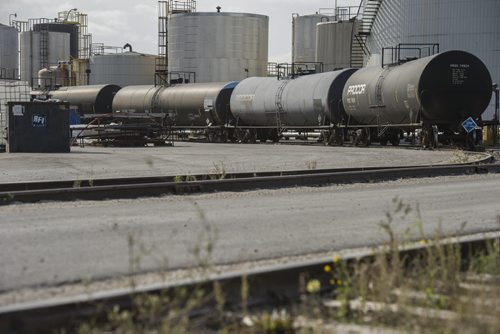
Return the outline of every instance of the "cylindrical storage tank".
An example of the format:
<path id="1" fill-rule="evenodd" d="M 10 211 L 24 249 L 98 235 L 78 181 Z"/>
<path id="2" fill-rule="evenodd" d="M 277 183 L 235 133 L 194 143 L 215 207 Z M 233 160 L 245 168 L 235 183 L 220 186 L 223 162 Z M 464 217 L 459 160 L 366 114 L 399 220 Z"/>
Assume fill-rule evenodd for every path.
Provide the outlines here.
<path id="1" fill-rule="evenodd" d="M 123 52 L 125 53 L 98 55 L 94 55 L 90 58 L 89 65 L 91 71 L 90 76 L 90 85 L 109 84 L 113 84 L 121 86 L 140 85 L 153 85 L 155 77 L 155 66 L 156 56 L 134 52 Z"/>
<path id="2" fill-rule="evenodd" d="M 345 115 L 341 101 L 343 88 L 346 81 L 356 70 L 352 69 L 343 70 L 303 76 L 292 80 L 278 80 L 274 78 L 256 77 L 245 79 L 237 85 L 231 97 L 231 110 L 240 125 L 277 127 L 277 114 L 280 110 L 280 122 L 282 126 L 305 127 L 313 127 L 325 125 L 329 122 L 338 123 Z M 281 112 L 279 105 L 281 103 Z"/>
<path id="3" fill-rule="evenodd" d="M 315 14 L 311 15 L 303 15 L 305 16 L 294 15 L 292 19 L 292 63 L 303 62 L 316 62 L 316 25 L 321 22 L 333 21 L 336 17 L 332 16 L 319 14 Z"/>
<path id="4" fill-rule="evenodd" d="M 70 53 L 71 57 L 75 58 L 79 58 L 79 26 L 75 24 L 65 23 L 40 23 L 33 25 L 33 31 L 37 31 L 46 30 L 51 32 L 55 32 L 68 33 L 70 36 Z"/>
<path id="5" fill-rule="evenodd" d="M 316 46 L 316 62 L 320 62 L 323 63 L 323 71 L 332 71 L 338 69 L 351 67 L 351 50 L 352 34 L 355 22 L 353 21 L 332 21 L 330 22 L 317 23 Z"/>
<path id="6" fill-rule="evenodd" d="M 0 24 L 0 78 L 12 79 L 16 79 L 19 75 L 18 64 L 18 33 L 15 28 Z"/>
<path id="7" fill-rule="evenodd" d="M 421 121 L 428 125 L 455 126 L 470 117 L 475 118 L 479 117 L 487 107 L 492 95 L 492 81 L 488 70 L 481 60 L 469 53 L 461 51 L 450 51 L 408 62 L 398 66 L 382 68 L 373 66 L 361 69 L 352 75 L 345 85 L 343 93 L 343 103 L 347 114 L 360 124 L 375 125 L 404 124 L 415 124 Z"/>
<path id="8" fill-rule="evenodd" d="M 484 62 L 491 74 L 494 82 L 500 83 L 500 58 L 498 50 L 498 44 L 500 40 L 500 0 L 452 1 L 419 0 L 383 0 L 374 21 L 372 30 L 367 39 L 367 46 L 372 55 L 381 53 L 383 47 L 395 46 L 400 43 L 439 43 L 440 51 L 461 50 L 473 53 Z M 494 100 L 492 99 L 487 110 L 482 119 L 491 119 L 494 114 Z M 417 56 L 415 52 L 406 51 L 405 56 Z M 390 55 L 386 54 L 385 59 Z"/>
<path id="9" fill-rule="evenodd" d="M 116 85 L 91 85 L 89 86 L 84 86 L 62 87 L 60 89 L 49 92 L 49 96 L 54 99 L 57 99 L 61 101 L 68 102 L 72 105 L 78 106 L 80 115 L 97 113 L 99 114 L 112 112 L 112 105 L 113 99 L 118 91 L 120 90 L 120 87 Z"/>
<path id="10" fill-rule="evenodd" d="M 267 76 L 268 52 L 268 29 L 269 21 L 267 16 L 254 14 L 236 13 L 210 13 L 195 12 L 169 15 L 168 26 L 168 68 L 170 72 L 194 72 L 196 83 L 211 82 L 239 81 L 249 76 Z"/>
<path id="11" fill-rule="evenodd" d="M 140 113 L 145 113 L 154 112 L 155 103 L 155 99 L 160 91 L 166 87 L 161 86 L 146 85 L 142 85 L 138 86 L 126 86 L 117 92 L 113 100 L 113 112 L 121 111 L 119 112 Z"/>
<path id="12" fill-rule="evenodd" d="M 165 88 L 158 94 L 158 111 L 167 114 L 169 120 L 177 126 L 191 126 L 224 125 L 232 120 L 232 116 L 230 110 L 230 97 L 237 82 L 228 82 L 224 83 L 203 83 L 179 85 Z"/>
<path id="13" fill-rule="evenodd" d="M 38 72 L 38 85 L 41 87 L 52 86 L 50 87 L 61 86 L 65 86 L 69 85 L 69 72 L 66 67 L 61 65 L 61 66 L 54 67 L 48 68 L 50 69 L 45 68 L 39 71 Z"/>
<path id="14" fill-rule="evenodd" d="M 31 84 L 38 84 L 33 79 L 38 77 L 38 71 L 47 66 L 53 66 L 58 65 L 59 61 L 68 61 L 70 58 L 70 36 L 68 33 L 52 32 L 29 31 L 20 33 L 21 57 L 21 66 L 20 70 L 21 74 L 21 80 L 27 81 Z M 47 58 L 45 60 L 42 59 L 42 55 Z M 48 62 L 44 67 L 44 61 Z"/>

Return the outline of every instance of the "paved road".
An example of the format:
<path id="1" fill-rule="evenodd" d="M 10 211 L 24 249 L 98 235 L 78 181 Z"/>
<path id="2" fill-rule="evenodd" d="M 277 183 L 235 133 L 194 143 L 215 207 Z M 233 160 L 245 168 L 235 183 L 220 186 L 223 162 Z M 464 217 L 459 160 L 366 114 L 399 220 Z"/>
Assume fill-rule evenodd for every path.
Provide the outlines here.
<path id="1" fill-rule="evenodd" d="M 386 183 L 255 191 L 242 193 L 221 193 L 190 196 L 175 196 L 151 199 L 31 204 L 21 204 L 0 207 L 0 292 L 41 285 L 52 285 L 83 279 L 111 277 L 129 273 L 131 255 L 145 272 L 160 267 L 177 268 L 193 266 L 199 263 L 193 252 L 197 245 L 206 245 L 215 239 L 212 257 L 217 264 L 326 251 L 375 244 L 387 239 L 379 224 L 388 220 L 386 213 L 392 213 L 394 229 L 401 231 L 412 226 L 415 232 L 416 209 L 419 205 L 425 230 L 430 233 L 441 223 L 444 232 L 452 233 L 458 230 L 463 222 L 467 222 L 465 231 L 474 232 L 500 229 L 497 220 L 500 215 L 500 175 L 483 175 L 395 181 Z M 398 196 L 414 209 L 405 217 L 395 213 Z"/>

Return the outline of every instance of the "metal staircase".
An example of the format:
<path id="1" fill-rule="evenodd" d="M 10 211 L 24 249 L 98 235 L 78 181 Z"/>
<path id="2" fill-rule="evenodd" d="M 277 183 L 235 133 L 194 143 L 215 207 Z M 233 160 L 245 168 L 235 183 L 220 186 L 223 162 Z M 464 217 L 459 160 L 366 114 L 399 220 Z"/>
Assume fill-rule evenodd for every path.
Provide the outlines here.
<path id="1" fill-rule="evenodd" d="M 49 32 L 46 26 L 42 26 L 39 33 L 40 33 L 40 44 L 39 49 L 40 55 L 39 53 L 40 59 L 40 65 L 39 67 L 40 69 L 49 67 L 49 55 L 48 44 Z"/>
<path id="2" fill-rule="evenodd" d="M 168 57 L 168 17 L 173 14 L 196 12 L 196 1 L 192 0 L 168 0 L 166 1 L 158 1 L 158 57 L 156 58 L 155 75 L 155 85 L 169 85 Z"/>
<path id="3" fill-rule="evenodd" d="M 363 67 L 365 56 L 370 56 L 370 51 L 366 44 L 366 42 L 371 33 L 374 22 L 383 0 L 362 0 L 359 7 L 358 12 L 357 19 L 353 27 L 351 49 L 351 67 L 358 68 Z"/>

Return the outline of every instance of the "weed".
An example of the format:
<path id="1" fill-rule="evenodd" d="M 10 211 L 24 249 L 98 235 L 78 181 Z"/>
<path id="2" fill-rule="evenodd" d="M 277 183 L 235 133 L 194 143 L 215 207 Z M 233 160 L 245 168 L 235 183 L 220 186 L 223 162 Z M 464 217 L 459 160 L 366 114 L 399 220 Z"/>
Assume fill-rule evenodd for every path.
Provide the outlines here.
<path id="1" fill-rule="evenodd" d="M 226 176 L 226 169 L 223 161 L 219 161 L 218 163 L 213 162 L 214 170 L 212 173 L 213 174 L 215 179 L 224 179 Z"/>

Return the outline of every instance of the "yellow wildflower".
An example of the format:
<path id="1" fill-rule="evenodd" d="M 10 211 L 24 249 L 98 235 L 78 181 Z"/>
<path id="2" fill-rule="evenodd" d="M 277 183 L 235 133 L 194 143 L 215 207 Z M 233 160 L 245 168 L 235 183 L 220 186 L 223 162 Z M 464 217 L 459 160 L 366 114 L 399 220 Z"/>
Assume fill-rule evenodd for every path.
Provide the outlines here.
<path id="1" fill-rule="evenodd" d="M 334 256 L 333 257 L 333 263 L 336 264 L 340 261 L 340 256 L 336 255 Z"/>
<path id="2" fill-rule="evenodd" d="M 327 273 L 331 272 L 331 267 L 329 265 L 325 265 L 324 267 L 324 271 Z"/>
<path id="3" fill-rule="evenodd" d="M 315 279 L 309 281 L 306 288 L 309 293 L 315 293 L 319 291 L 321 287 L 321 283 L 319 280 Z"/>

